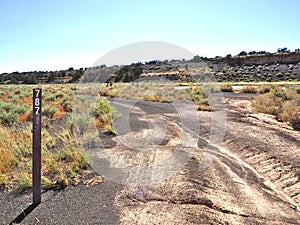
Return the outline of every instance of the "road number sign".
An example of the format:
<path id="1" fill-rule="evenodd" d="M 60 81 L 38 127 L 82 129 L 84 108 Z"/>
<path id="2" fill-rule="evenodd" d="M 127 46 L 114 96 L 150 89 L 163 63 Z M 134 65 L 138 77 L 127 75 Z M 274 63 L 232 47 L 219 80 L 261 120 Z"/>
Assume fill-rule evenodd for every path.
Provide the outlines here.
<path id="1" fill-rule="evenodd" d="M 37 115 L 39 115 L 41 106 L 41 98 L 40 93 L 41 95 L 41 89 L 35 89 L 34 98 L 35 96 L 34 103 L 34 107 L 36 116 Z"/>
<path id="2" fill-rule="evenodd" d="M 33 162 L 32 171 L 33 177 L 32 175 L 33 193 L 33 203 L 34 205 L 38 205 L 41 201 L 41 125 L 42 103 L 42 90 L 39 88 L 35 88 L 37 89 L 33 89 L 33 142 L 32 146 L 33 148 L 32 160 Z"/>

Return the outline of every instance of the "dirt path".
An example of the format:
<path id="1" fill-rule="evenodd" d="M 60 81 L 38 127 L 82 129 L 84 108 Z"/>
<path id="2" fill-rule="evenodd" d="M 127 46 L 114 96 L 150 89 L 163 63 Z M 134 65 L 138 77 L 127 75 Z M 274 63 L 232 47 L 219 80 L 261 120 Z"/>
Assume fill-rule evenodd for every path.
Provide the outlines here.
<path id="1" fill-rule="evenodd" d="M 279 130 L 261 121 L 252 122 L 253 118 L 241 111 L 228 110 L 227 129 L 223 145 L 218 147 L 218 151 L 211 152 L 217 157 L 205 171 L 199 171 L 199 164 L 204 152 L 203 143 L 209 139 L 211 122 L 209 113 L 199 112 L 201 124 L 201 135 L 199 139 L 199 144 L 187 164 L 169 178 L 158 184 L 132 187 L 125 188 L 116 198 L 115 203 L 121 209 L 120 220 L 121 224 L 152 224 L 300 224 L 300 214 L 297 209 L 299 205 L 299 138 L 298 133 L 283 129 Z M 145 163 L 159 163 L 167 155 L 172 153 L 172 145 L 180 133 L 182 129 L 172 107 L 157 103 L 142 103 L 135 105 L 134 120 L 147 121 L 149 122 L 155 118 L 162 118 L 161 124 L 165 125 L 167 132 L 163 146 L 156 147 L 145 157 L 132 152 L 130 148 L 122 144 L 122 139 L 112 150 L 116 156 L 130 163 L 134 162 L 138 165 Z M 144 132 L 150 127 L 140 127 L 136 121 L 131 133 L 124 134 L 123 138 L 127 140 Z M 245 95 L 243 101 L 247 101 Z"/>

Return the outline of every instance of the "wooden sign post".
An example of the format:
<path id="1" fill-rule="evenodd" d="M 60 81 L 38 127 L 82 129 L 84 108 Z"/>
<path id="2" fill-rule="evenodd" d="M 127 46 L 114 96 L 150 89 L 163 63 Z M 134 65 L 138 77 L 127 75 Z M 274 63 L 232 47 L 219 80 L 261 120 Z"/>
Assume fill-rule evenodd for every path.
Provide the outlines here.
<path id="1" fill-rule="evenodd" d="M 40 203 L 41 203 L 41 126 L 42 104 L 42 89 L 38 88 L 34 89 L 33 90 L 33 145 L 32 143 L 33 150 L 33 154 L 32 159 L 33 163 L 32 172 L 33 196 L 33 204 L 36 205 Z"/>

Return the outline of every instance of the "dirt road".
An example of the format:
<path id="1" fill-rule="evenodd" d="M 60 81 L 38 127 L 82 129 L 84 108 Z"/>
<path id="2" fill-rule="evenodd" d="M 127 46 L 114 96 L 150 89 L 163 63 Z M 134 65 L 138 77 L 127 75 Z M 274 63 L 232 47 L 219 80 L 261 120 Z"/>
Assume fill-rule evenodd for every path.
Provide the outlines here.
<path id="1" fill-rule="evenodd" d="M 197 149 L 192 153 L 188 163 L 172 176 L 160 183 L 154 185 L 126 188 L 116 197 L 116 204 L 120 206 L 121 212 L 120 220 L 122 224 L 133 224 L 139 220 L 138 224 L 300 224 L 300 214 L 297 210 L 300 202 L 299 195 L 300 191 L 299 172 L 300 158 L 299 133 L 277 126 L 276 122 L 269 124 L 260 120 L 252 114 L 243 113 L 243 107 L 239 108 L 237 102 L 232 106 L 230 100 L 234 100 L 231 95 L 227 102 L 227 109 L 226 132 L 223 143 L 211 152 L 217 156 L 204 171 L 200 170 L 206 141 L 209 141 L 212 125 L 210 112 L 198 112 L 201 126 Z M 151 155 L 151 163 L 158 163 L 168 151 L 172 152 L 172 141 L 178 137 L 182 127 L 172 107 L 158 103 L 142 103 L 136 103 L 132 117 L 136 120 L 149 121 L 147 130 L 153 118 L 162 118 L 167 131 L 162 150 L 158 147 Z M 133 158 L 140 163 L 145 162 L 139 156 L 129 151 L 127 147 L 120 143 L 113 148 L 114 154 L 127 159 Z M 131 132 L 136 136 L 143 131 L 142 126 L 133 127 Z M 242 105 L 248 100 L 244 95 Z"/>
<path id="2" fill-rule="evenodd" d="M 61 192 L 47 192 L 43 195 L 46 200 L 31 214 L 25 218 L 24 223 L 57 224 L 209 224 L 300 224 L 300 133 L 292 130 L 286 125 L 276 122 L 272 117 L 250 113 L 249 96 L 245 95 L 240 99 L 236 96 L 225 96 L 226 109 L 226 131 L 220 144 L 207 148 L 213 130 L 212 112 L 196 112 L 197 118 L 192 117 L 188 109 L 180 108 L 181 112 L 188 120 L 178 116 L 178 109 L 170 104 L 145 102 L 135 102 L 117 101 L 114 105 L 123 116 L 113 124 L 119 132 L 117 136 L 101 136 L 102 148 L 93 156 L 103 157 L 102 151 L 106 151 L 118 161 L 104 164 L 109 168 L 118 168 L 107 174 L 107 178 L 119 182 L 119 184 L 106 181 L 101 184 L 90 187 L 79 186 L 69 188 Z M 203 167 L 206 153 L 214 160 L 208 160 L 207 167 Z M 10 200 L 24 202 L 25 194 Z M 153 167 L 153 165 L 162 165 L 164 161 L 168 163 L 163 166 Z M 5 200 L 0 195 L 0 203 L 4 204 Z M 126 170 L 125 165 L 131 165 L 131 170 Z M 121 119 L 128 116 L 127 122 Z M 1 218 L 8 218 L 3 213 Z M 2 207 L 7 211 L 10 207 Z M 95 166 L 96 170 L 103 168 Z"/>

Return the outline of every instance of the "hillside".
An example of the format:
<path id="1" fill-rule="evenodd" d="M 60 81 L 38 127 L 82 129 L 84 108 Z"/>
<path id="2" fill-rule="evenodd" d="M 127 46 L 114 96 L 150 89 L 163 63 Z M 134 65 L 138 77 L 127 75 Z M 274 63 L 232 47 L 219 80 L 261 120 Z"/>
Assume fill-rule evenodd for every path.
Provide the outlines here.
<path id="1" fill-rule="evenodd" d="M 107 67 L 104 65 L 96 67 L 74 70 L 72 67 L 67 70 L 55 71 L 45 71 L 22 72 L 6 73 L 0 74 L 0 84 L 26 84 L 49 83 L 76 83 L 80 81 L 85 82 L 130 82 L 140 78 L 147 79 L 151 77 L 160 78 L 164 78 L 169 80 L 186 81 L 195 81 L 214 80 L 218 82 L 255 82 L 264 81 L 268 82 L 281 81 L 300 81 L 300 53 L 298 52 L 287 52 L 255 54 L 240 54 L 237 56 L 228 55 L 224 57 L 207 58 L 196 56 L 192 59 L 188 60 L 170 60 L 161 61 L 155 60 L 144 63 L 134 63 L 130 65 L 122 66 L 117 66 Z"/>

